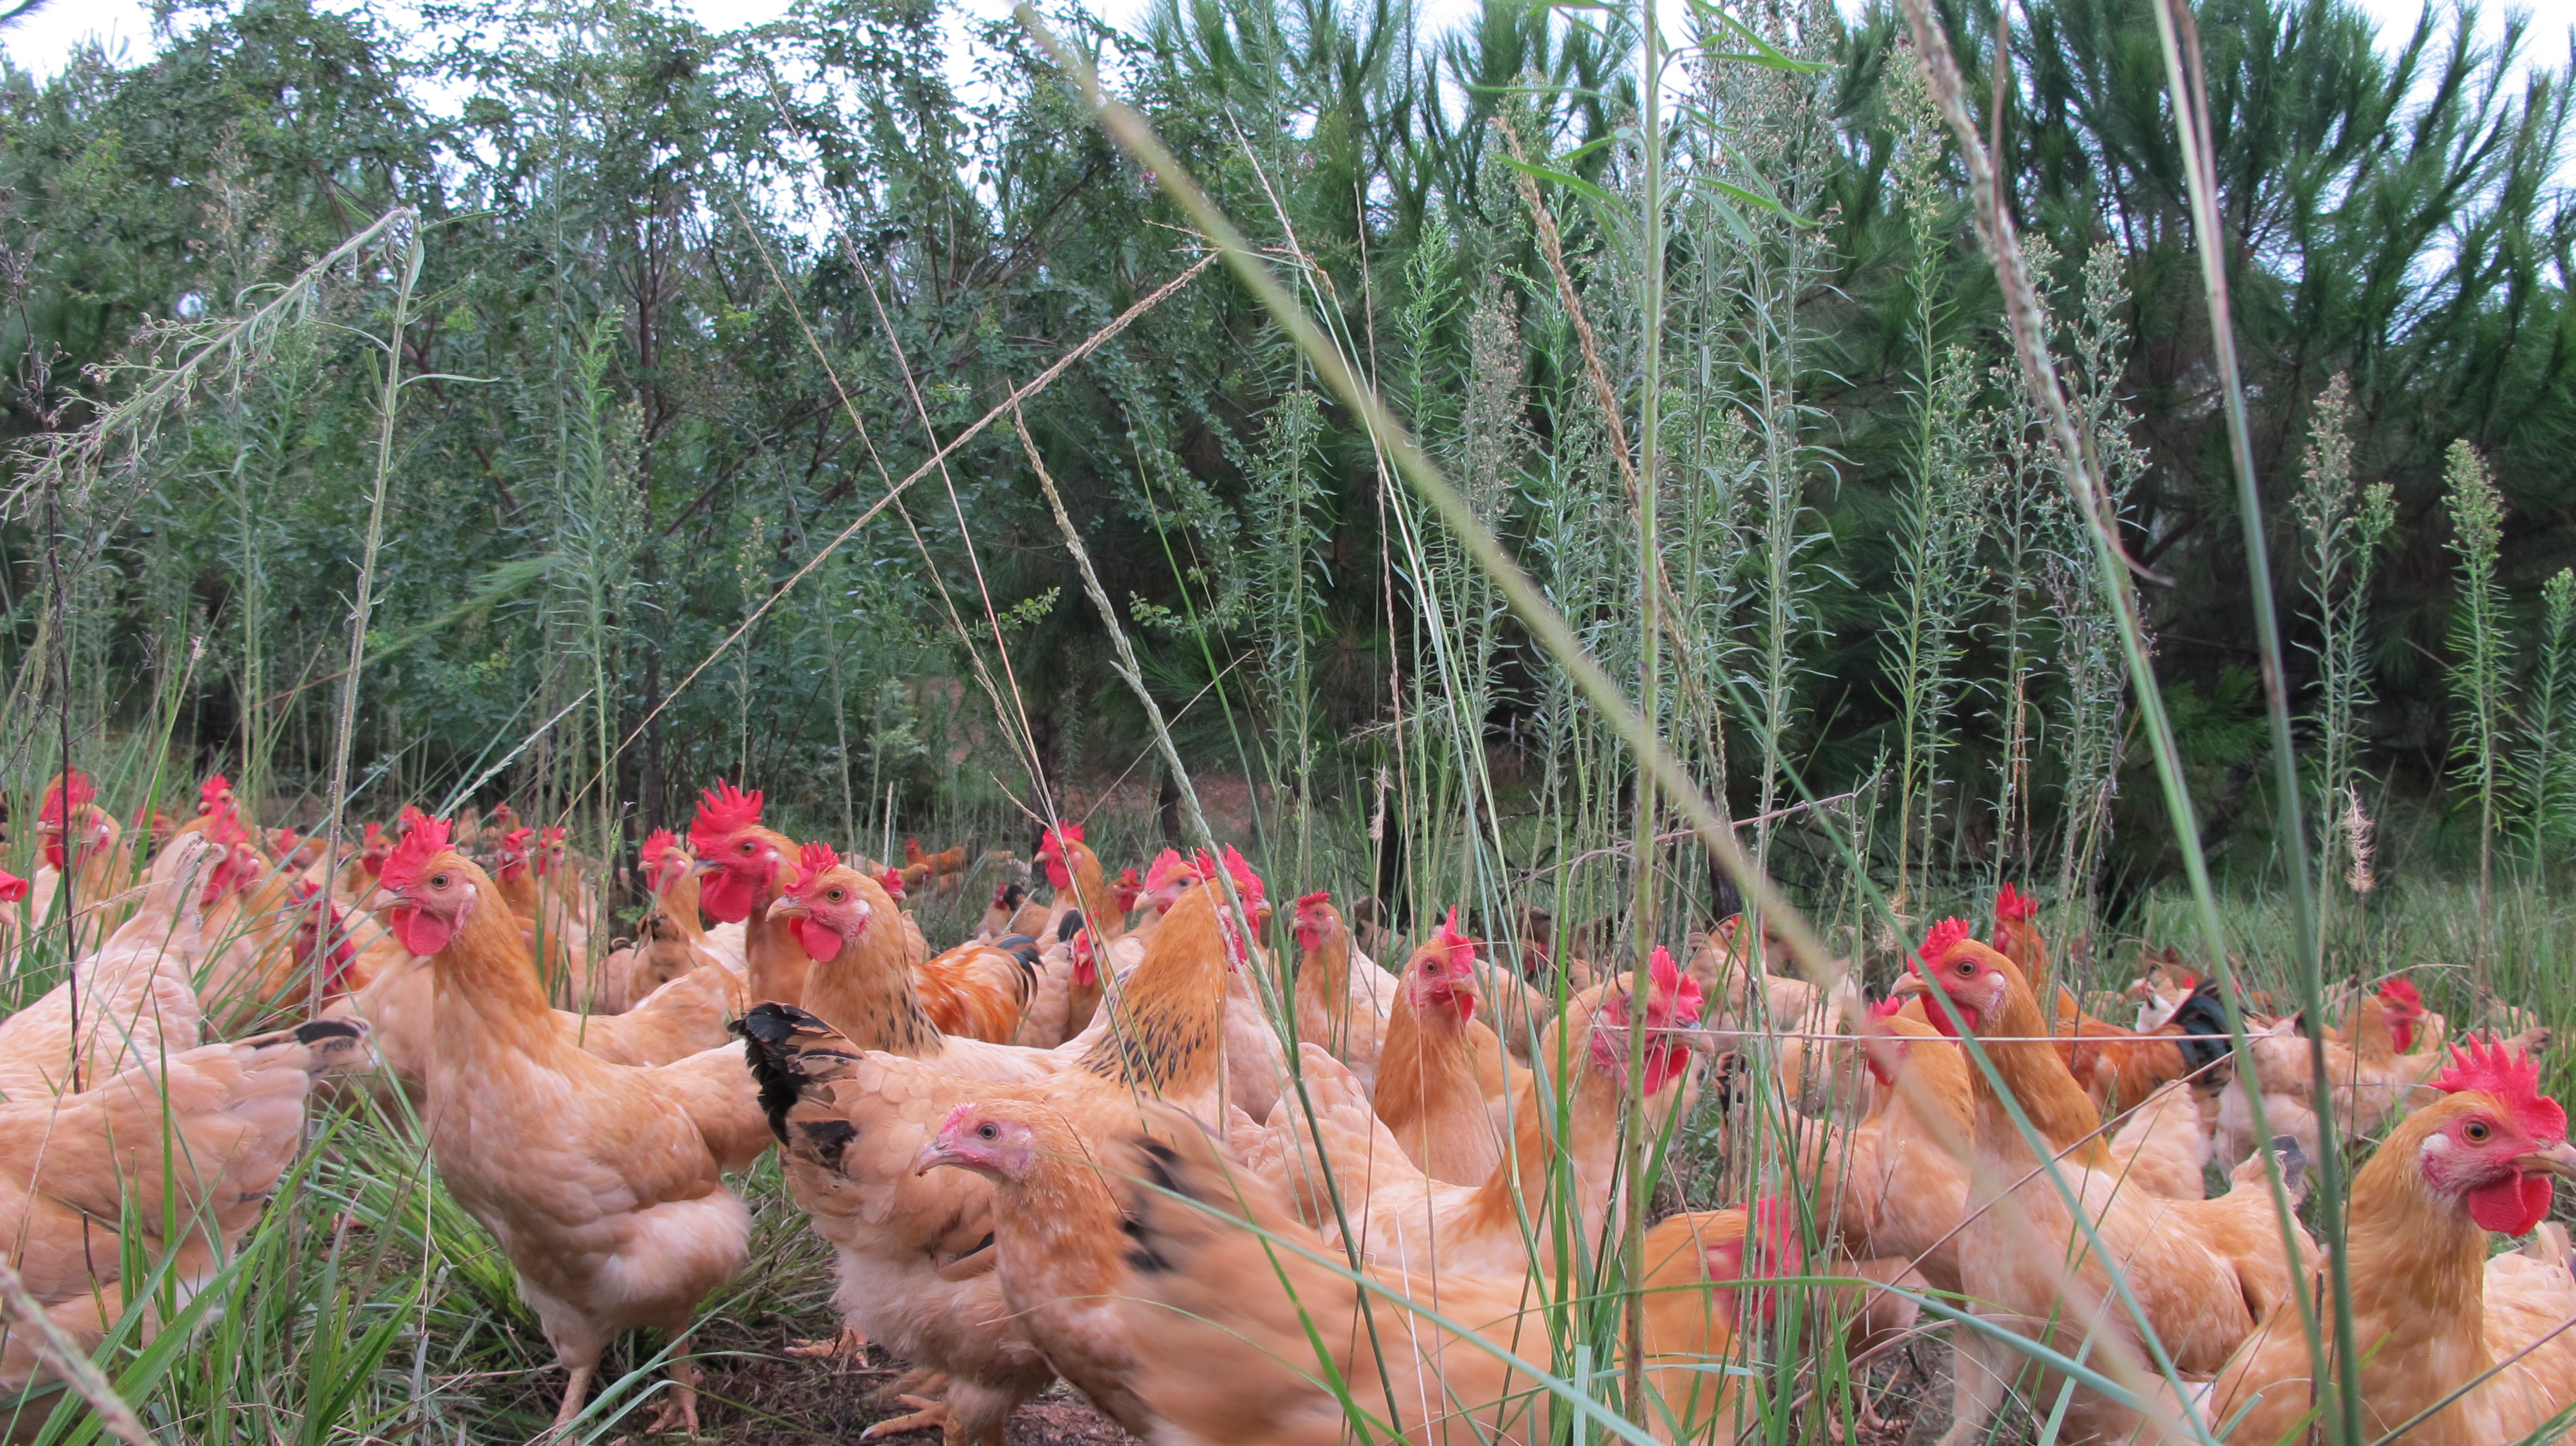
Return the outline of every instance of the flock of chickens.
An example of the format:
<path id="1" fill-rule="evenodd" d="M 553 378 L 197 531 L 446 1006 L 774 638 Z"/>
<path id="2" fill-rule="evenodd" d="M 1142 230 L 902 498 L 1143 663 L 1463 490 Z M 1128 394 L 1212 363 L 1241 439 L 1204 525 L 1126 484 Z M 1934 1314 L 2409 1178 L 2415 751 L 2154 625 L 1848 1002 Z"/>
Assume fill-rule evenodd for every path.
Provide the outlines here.
<path id="1" fill-rule="evenodd" d="M 2194 1440 L 2193 1415 L 2237 1441 L 2295 1440 L 2332 1402 L 2302 1319 L 2323 1301 L 2319 1249 L 2290 1215 L 2327 1114 L 2343 1137 L 2385 1136 L 2350 1182 L 2345 1226 L 2358 1362 L 2368 1435 L 2464 1446 L 2520 1440 L 2576 1404 L 2576 1284 L 2551 1182 L 2576 1173 L 2563 1110 L 2537 1087 L 2545 1029 L 2460 1045 L 2402 976 L 2359 999 L 2316 1056 L 2291 1021 L 2262 1021 L 2237 1048 L 2214 986 L 2164 962 L 2140 979 L 2137 1029 L 2100 1022 L 2054 982 L 2028 897 L 2004 889 L 1990 947 L 1955 918 L 1933 927 L 1886 1000 L 1794 979 L 1734 920 L 1628 974 L 1561 960 L 1554 990 L 1495 963 L 1451 916 L 1391 974 L 1368 959 L 1328 893 L 1298 897 L 1277 959 L 1266 886 L 1238 854 L 1160 857 L 1111 880 L 1077 824 L 1046 830 L 1036 853 L 1054 902 L 1003 885 L 977 938 L 933 955 L 903 898 L 964 871 L 963 849 L 885 867 L 765 828 L 759 792 L 709 788 L 685 838 L 656 831 L 640 855 L 653 906 L 633 942 L 599 954 L 582 865 L 557 832 L 410 811 L 333 859 L 312 840 L 252 829 L 219 776 L 192 818 L 128 835 L 74 772 L 42 799 L 37 879 L 0 878 L 9 962 L 70 894 L 76 959 L 65 981 L 0 1024 L 0 1227 L 44 1321 L 7 1320 L 0 1389 L 18 1390 L 100 1343 L 121 1315 L 120 1260 L 165 1260 L 183 1292 L 219 1267 L 292 1162 L 319 1091 L 373 1087 L 411 1093 L 446 1189 L 497 1239 L 568 1378 L 556 1425 L 574 1422 L 610 1340 L 652 1326 L 674 1343 L 656 1430 L 698 1428 L 686 1336 L 703 1301 L 746 1269 L 751 1216 L 726 1179 L 776 1147 L 791 1195 L 835 1254 L 840 1333 L 798 1353 L 849 1358 L 875 1342 L 912 1367 L 878 1436 L 937 1426 L 949 1442 L 1000 1443 L 1013 1408 L 1064 1379 L 1130 1432 L 1162 1442 L 1553 1442 L 1588 1404 L 1561 1379 L 1566 1322 L 1639 1285 L 1637 1315 L 1608 1329 L 1638 1355 L 1590 1364 L 1643 1382 L 1623 1414 L 1656 1440 L 1735 1441 L 1774 1385 L 1747 1363 L 1829 1322 L 1856 1362 L 1912 1334 L 1926 1302 L 1953 1302 L 1954 1446 L 1978 1440 L 2013 1391 L 2071 1441 Z M 1631 1143 L 1665 1140 L 1717 1066 L 1727 1143 L 1766 1161 L 1767 1192 L 1743 1208 L 1671 1214 L 1629 1241 Z"/>

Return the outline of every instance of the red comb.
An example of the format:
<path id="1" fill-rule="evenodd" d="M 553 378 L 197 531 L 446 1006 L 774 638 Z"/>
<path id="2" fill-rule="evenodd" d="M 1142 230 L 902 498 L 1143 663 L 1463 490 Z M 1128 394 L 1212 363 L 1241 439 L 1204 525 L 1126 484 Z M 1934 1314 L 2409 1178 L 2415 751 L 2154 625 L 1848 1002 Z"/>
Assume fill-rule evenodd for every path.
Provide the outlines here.
<path id="1" fill-rule="evenodd" d="M 1301 912 L 1312 906 L 1331 904 L 1331 895 L 1329 890 L 1320 890 L 1302 896 L 1297 900 L 1296 907 Z"/>
<path id="2" fill-rule="evenodd" d="M 1684 975 L 1666 947 L 1658 945 L 1650 956 L 1649 971 L 1653 992 L 1647 1009 L 1650 1022 L 1689 1024 L 1698 1019 L 1704 994 L 1697 979 Z"/>
<path id="3" fill-rule="evenodd" d="M 1995 909 L 1998 919 L 2026 921 L 2035 917 L 2039 907 L 2039 901 L 2035 895 L 2020 892 L 2008 881 L 2000 889 L 1996 900 Z"/>
<path id="4" fill-rule="evenodd" d="M 416 805 L 405 805 L 398 816 L 398 825 L 406 832 L 429 821 L 431 817 Z"/>
<path id="5" fill-rule="evenodd" d="M 1970 928 L 1965 920 L 1953 916 L 1936 923 L 1927 935 L 1919 952 L 1921 963 L 1937 965 L 1956 945 L 1970 937 Z"/>
<path id="6" fill-rule="evenodd" d="M 1082 843 L 1085 837 L 1083 824 L 1077 823 L 1067 823 L 1043 832 L 1040 850 L 1041 855 L 1052 853 L 1060 859 L 1066 856 L 1068 845 Z"/>
<path id="7" fill-rule="evenodd" d="M 2411 1008 L 2421 1008 L 2421 993 L 2411 981 L 2401 977 L 2393 977 L 2384 983 L 2379 992 L 2379 996 L 2383 1001 L 2395 1003 Z"/>
<path id="8" fill-rule="evenodd" d="M 504 849 L 515 851 L 523 851 L 535 830 L 527 827 L 521 827 L 506 832 L 499 841 L 499 846 Z"/>
<path id="9" fill-rule="evenodd" d="M 28 880 L 10 873 L 4 869 L 0 869 L 0 903 L 13 904 L 21 901 L 27 896 L 30 886 Z"/>
<path id="10" fill-rule="evenodd" d="M 200 787 L 201 812 L 212 810 L 218 803 L 222 795 L 230 791 L 231 786 L 223 774 L 217 773 L 210 776 Z"/>
<path id="11" fill-rule="evenodd" d="M 1451 905 L 1436 937 L 1436 943 L 1453 948 L 1464 945 L 1471 945 L 1472 941 L 1459 930 L 1460 907 Z"/>
<path id="12" fill-rule="evenodd" d="M 880 886 L 894 899 L 899 901 L 905 897 L 906 891 L 902 875 L 898 869 L 887 867 L 879 877 Z"/>
<path id="13" fill-rule="evenodd" d="M 1882 1019 L 1895 1017 L 1900 1014 L 1906 1001 L 1905 996 L 1899 995 L 1891 995 L 1869 1006 L 1871 1017 Z"/>
<path id="14" fill-rule="evenodd" d="M 758 790 L 743 792 L 720 778 L 713 787 L 704 790 L 690 832 L 692 847 L 702 855 L 711 855 L 738 831 L 760 822 L 763 794 Z"/>
<path id="15" fill-rule="evenodd" d="M 648 871 L 657 868 L 660 861 L 677 843 L 676 835 L 668 829 L 656 829 L 647 836 L 640 847 L 640 861 Z"/>
<path id="16" fill-rule="evenodd" d="M 417 882 L 421 871 L 431 859 L 450 847 L 450 826 L 447 820 L 422 815 L 385 861 L 381 875 L 381 883 L 385 888 L 399 892 Z"/>
<path id="17" fill-rule="evenodd" d="M 839 867 L 842 861 L 837 851 L 828 844 L 820 841 L 812 841 L 803 845 L 798 856 L 798 884 L 809 884 L 827 870 Z"/>
<path id="18" fill-rule="evenodd" d="M 1132 865 L 1123 869 L 1114 882 L 1119 885 L 1130 887 L 1138 887 L 1142 884 L 1137 871 Z"/>
<path id="19" fill-rule="evenodd" d="M 1266 886 L 1234 846 L 1228 845 L 1225 850 L 1223 864 L 1246 904 L 1260 904 L 1266 899 Z"/>
<path id="20" fill-rule="evenodd" d="M 2471 1035 L 2466 1048 L 2453 1047 L 2451 1067 L 2432 1082 L 2433 1087 L 2446 1093 L 2478 1090 L 2498 1099 L 2521 1126 L 2536 1136 L 2553 1140 L 2565 1136 L 2566 1114 L 2558 1101 L 2540 1093 L 2538 1063 L 2518 1050 L 2509 1050 L 2490 1036 Z"/>
<path id="21" fill-rule="evenodd" d="M 65 822 L 68 810 L 86 807 L 94 801 L 97 791 L 86 774 L 78 770 L 73 770 L 48 787 L 39 815 L 41 823 L 59 826 Z M 64 800 L 68 792 L 68 809 Z"/>
<path id="22" fill-rule="evenodd" d="M 1190 865 L 1177 851 L 1167 848 L 1151 863 L 1144 882 L 1149 891 L 1158 890 L 1178 875 L 1189 871 Z"/>

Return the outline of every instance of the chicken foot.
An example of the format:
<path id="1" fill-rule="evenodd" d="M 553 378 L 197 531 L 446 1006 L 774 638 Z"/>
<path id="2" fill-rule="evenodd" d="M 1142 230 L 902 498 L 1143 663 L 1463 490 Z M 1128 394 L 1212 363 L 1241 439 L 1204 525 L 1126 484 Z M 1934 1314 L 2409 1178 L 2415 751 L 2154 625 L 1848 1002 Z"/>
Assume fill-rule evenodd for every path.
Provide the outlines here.
<path id="1" fill-rule="evenodd" d="M 796 1341 L 786 1347 L 784 1354 L 790 1358 L 824 1360 L 839 1365 L 864 1363 L 870 1343 L 867 1335 L 856 1327 L 845 1323 L 834 1336 Z"/>

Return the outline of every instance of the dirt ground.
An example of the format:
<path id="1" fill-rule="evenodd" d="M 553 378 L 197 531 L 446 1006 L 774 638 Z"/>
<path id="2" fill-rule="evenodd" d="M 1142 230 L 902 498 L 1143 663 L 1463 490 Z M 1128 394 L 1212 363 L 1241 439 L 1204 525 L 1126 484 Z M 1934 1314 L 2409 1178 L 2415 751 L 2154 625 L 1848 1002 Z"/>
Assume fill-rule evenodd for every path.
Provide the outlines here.
<path id="1" fill-rule="evenodd" d="M 903 1370 L 880 1350 L 871 1350 L 866 1366 L 836 1365 L 821 1361 L 745 1355 L 706 1360 L 701 1391 L 701 1430 L 706 1439 L 757 1446 L 804 1446 L 813 1442 L 851 1442 L 871 1424 L 905 1414 L 907 1408 L 881 1397 Z M 1114 1446 L 1136 1440 L 1099 1413 L 1068 1386 L 1059 1383 L 1013 1416 L 1008 1438 L 1012 1446 Z M 897 1442 L 936 1442 L 936 1431 L 925 1429 L 880 1439 Z"/>

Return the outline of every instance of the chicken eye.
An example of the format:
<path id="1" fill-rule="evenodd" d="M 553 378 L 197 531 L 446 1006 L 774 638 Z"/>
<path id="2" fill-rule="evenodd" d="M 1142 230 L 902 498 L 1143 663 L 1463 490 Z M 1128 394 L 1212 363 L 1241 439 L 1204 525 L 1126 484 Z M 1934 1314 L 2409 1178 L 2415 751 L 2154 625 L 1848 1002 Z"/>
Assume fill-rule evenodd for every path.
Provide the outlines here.
<path id="1" fill-rule="evenodd" d="M 756 846 L 753 841 L 745 840 L 741 845 L 739 851 L 745 855 L 749 855 L 755 852 Z"/>
<path id="2" fill-rule="evenodd" d="M 1954 966 L 1954 971 L 1960 978 L 1968 978 L 1973 976 L 1975 969 L 1973 962 L 1969 961 L 1963 961 Z"/>
<path id="3" fill-rule="evenodd" d="M 978 1138 L 989 1141 L 996 1139 L 998 1135 L 997 1127 L 993 1123 L 988 1122 L 979 1126 L 976 1133 Z"/>
<path id="4" fill-rule="evenodd" d="M 844 891 L 838 887 L 828 891 L 826 896 L 829 902 L 842 902 L 846 896 Z"/>
<path id="5" fill-rule="evenodd" d="M 430 881 L 430 887 L 434 890 L 444 890 L 449 886 L 450 876 L 444 873 L 433 875 Z"/>
<path id="6" fill-rule="evenodd" d="M 2463 1131 L 2464 1136 L 2471 1144 L 2484 1144 L 2490 1137 L 2492 1132 L 2486 1122 L 2473 1120 L 2466 1125 Z"/>

